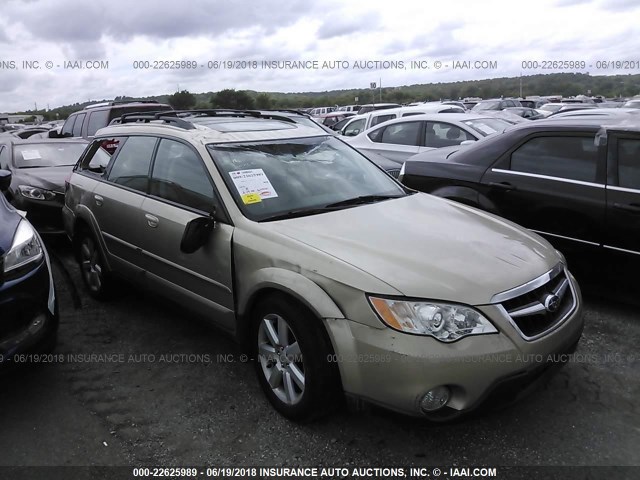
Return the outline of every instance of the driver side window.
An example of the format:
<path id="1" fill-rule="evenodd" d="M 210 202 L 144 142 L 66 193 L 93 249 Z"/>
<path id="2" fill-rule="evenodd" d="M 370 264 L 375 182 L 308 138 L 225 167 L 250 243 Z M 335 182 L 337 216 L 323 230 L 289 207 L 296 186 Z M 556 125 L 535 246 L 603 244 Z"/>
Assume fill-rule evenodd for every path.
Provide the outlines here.
<path id="1" fill-rule="evenodd" d="M 215 198 L 213 186 L 208 173 L 201 159 L 197 153 L 185 144 L 172 140 L 162 139 L 157 152 L 153 168 L 150 186 L 150 194 L 187 207 L 210 213 L 217 204 Z"/>

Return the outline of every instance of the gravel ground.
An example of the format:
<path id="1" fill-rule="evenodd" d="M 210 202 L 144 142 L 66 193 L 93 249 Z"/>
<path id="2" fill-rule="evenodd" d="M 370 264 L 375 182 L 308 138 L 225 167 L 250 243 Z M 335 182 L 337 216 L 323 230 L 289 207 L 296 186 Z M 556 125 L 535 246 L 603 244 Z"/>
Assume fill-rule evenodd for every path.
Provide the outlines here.
<path id="1" fill-rule="evenodd" d="M 317 465 L 328 466 L 371 465 L 524 465 L 587 466 L 640 465 L 640 375 L 638 299 L 630 286 L 615 273 L 611 278 L 585 281 L 586 327 L 575 362 L 569 363 L 544 387 L 510 408 L 487 413 L 453 424 L 432 424 L 370 407 L 358 412 L 343 408 L 320 422 L 300 426 L 283 419 L 270 406 L 260 390 L 251 364 L 240 361 L 240 351 L 233 341 L 153 296 L 129 287 L 111 303 L 97 303 L 83 292 L 77 267 L 64 243 L 57 243 L 51 248 L 60 303 L 61 317 L 59 345 L 56 352 L 65 361 L 26 367 L 3 378 L 0 393 L 2 432 L 0 436 L 0 465 L 231 465 Z"/>

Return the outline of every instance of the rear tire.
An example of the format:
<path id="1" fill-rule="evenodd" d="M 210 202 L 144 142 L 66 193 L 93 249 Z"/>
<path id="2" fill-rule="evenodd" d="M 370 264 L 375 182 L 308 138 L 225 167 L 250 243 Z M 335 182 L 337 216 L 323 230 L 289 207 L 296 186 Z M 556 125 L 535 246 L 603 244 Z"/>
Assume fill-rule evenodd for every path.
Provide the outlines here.
<path id="1" fill-rule="evenodd" d="M 308 421 L 325 415 L 336 407 L 340 402 L 339 375 L 337 364 L 333 361 L 332 350 L 322 323 L 309 311 L 294 301 L 282 295 L 273 295 L 259 302 L 253 310 L 251 343 L 257 376 L 263 391 L 275 409 L 284 416 L 295 421 Z"/>
<path id="2" fill-rule="evenodd" d="M 113 287 L 111 279 L 106 269 L 106 263 L 103 256 L 97 241 L 94 236 L 87 228 L 83 228 L 78 232 L 79 236 L 76 249 L 76 253 L 80 268 L 82 279 L 89 294 L 94 298 L 101 301 L 109 299 L 112 295 Z"/>

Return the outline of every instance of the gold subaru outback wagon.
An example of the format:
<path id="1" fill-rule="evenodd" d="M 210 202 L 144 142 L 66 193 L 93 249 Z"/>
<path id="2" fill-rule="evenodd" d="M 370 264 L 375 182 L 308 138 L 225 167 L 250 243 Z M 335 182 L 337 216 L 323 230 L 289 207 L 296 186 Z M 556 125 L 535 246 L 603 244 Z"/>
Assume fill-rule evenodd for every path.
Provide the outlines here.
<path id="1" fill-rule="evenodd" d="M 203 112 L 124 115 L 118 124 L 99 130 L 67 181 L 64 214 L 65 228 L 74 244 L 86 287 L 93 297 L 107 298 L 116 276 L 137 282 L 199 314 L 250 348 L 261 387 L 274 407 L 288 418 L 301 421 L 328 411 L 344 394 L 398 411 L 435 420 L 449 419 L 473 410 L 492 396 L 502 399 L 516 396 L 553 368 L 559 355 L 574 350 L 583 329 L 580 291 L 561 254 L 541 237 L 505 220 L 464 205 L 408 190 L 348 144 L 320 129 L 295 123 L 290 117 L 252 112 Z"/>

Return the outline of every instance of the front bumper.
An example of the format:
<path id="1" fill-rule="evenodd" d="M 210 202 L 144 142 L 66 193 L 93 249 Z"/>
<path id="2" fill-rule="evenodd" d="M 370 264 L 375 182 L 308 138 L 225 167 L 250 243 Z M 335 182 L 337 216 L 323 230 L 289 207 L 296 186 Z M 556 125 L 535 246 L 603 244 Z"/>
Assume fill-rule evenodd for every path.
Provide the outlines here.
<path id="1" fill-rule="evenodd" d="M 10 367 L 16 354 L 45 351 L 51 349 L 55 344 L 59 320 L 58 318 L 57 305 L 48 257 L 45 255 L 43 262 L 35 269 L 18 278 L 6 280 L 0 286 L 0 370 Z"/>
<path id="2" fill-rule="evenodd" d="M 503 310 L 493 305 L 478 308 L 497 325 L 500 333 L 467 337 L 447 345 L 430 337 L 406 334 L 387 328 L 379 329 L 343 319 L 327 319 L 326 324 L 334 346 L 335 358 L 339 365 L 343 387 L 346 393 L 402 413 L 435 419 L 449 419 L 476 409 L 490 396 L 494 400 L 498 397 L 506 403 L 514 399 L 530 385 L 569 359 L 567 354 L 573 351 L 581 336 L 584 323 L 579 289 L 572 278 L 577 298 L 576 307 L 562 324 L 547 334 L 533 341 L 526 341 L 510 325 Z M 439 386 L 447 386 L 450 391 L 450 398 L 445 408 L 428 415 L 420 409 L 420 400 L 428 391 Z"/>

